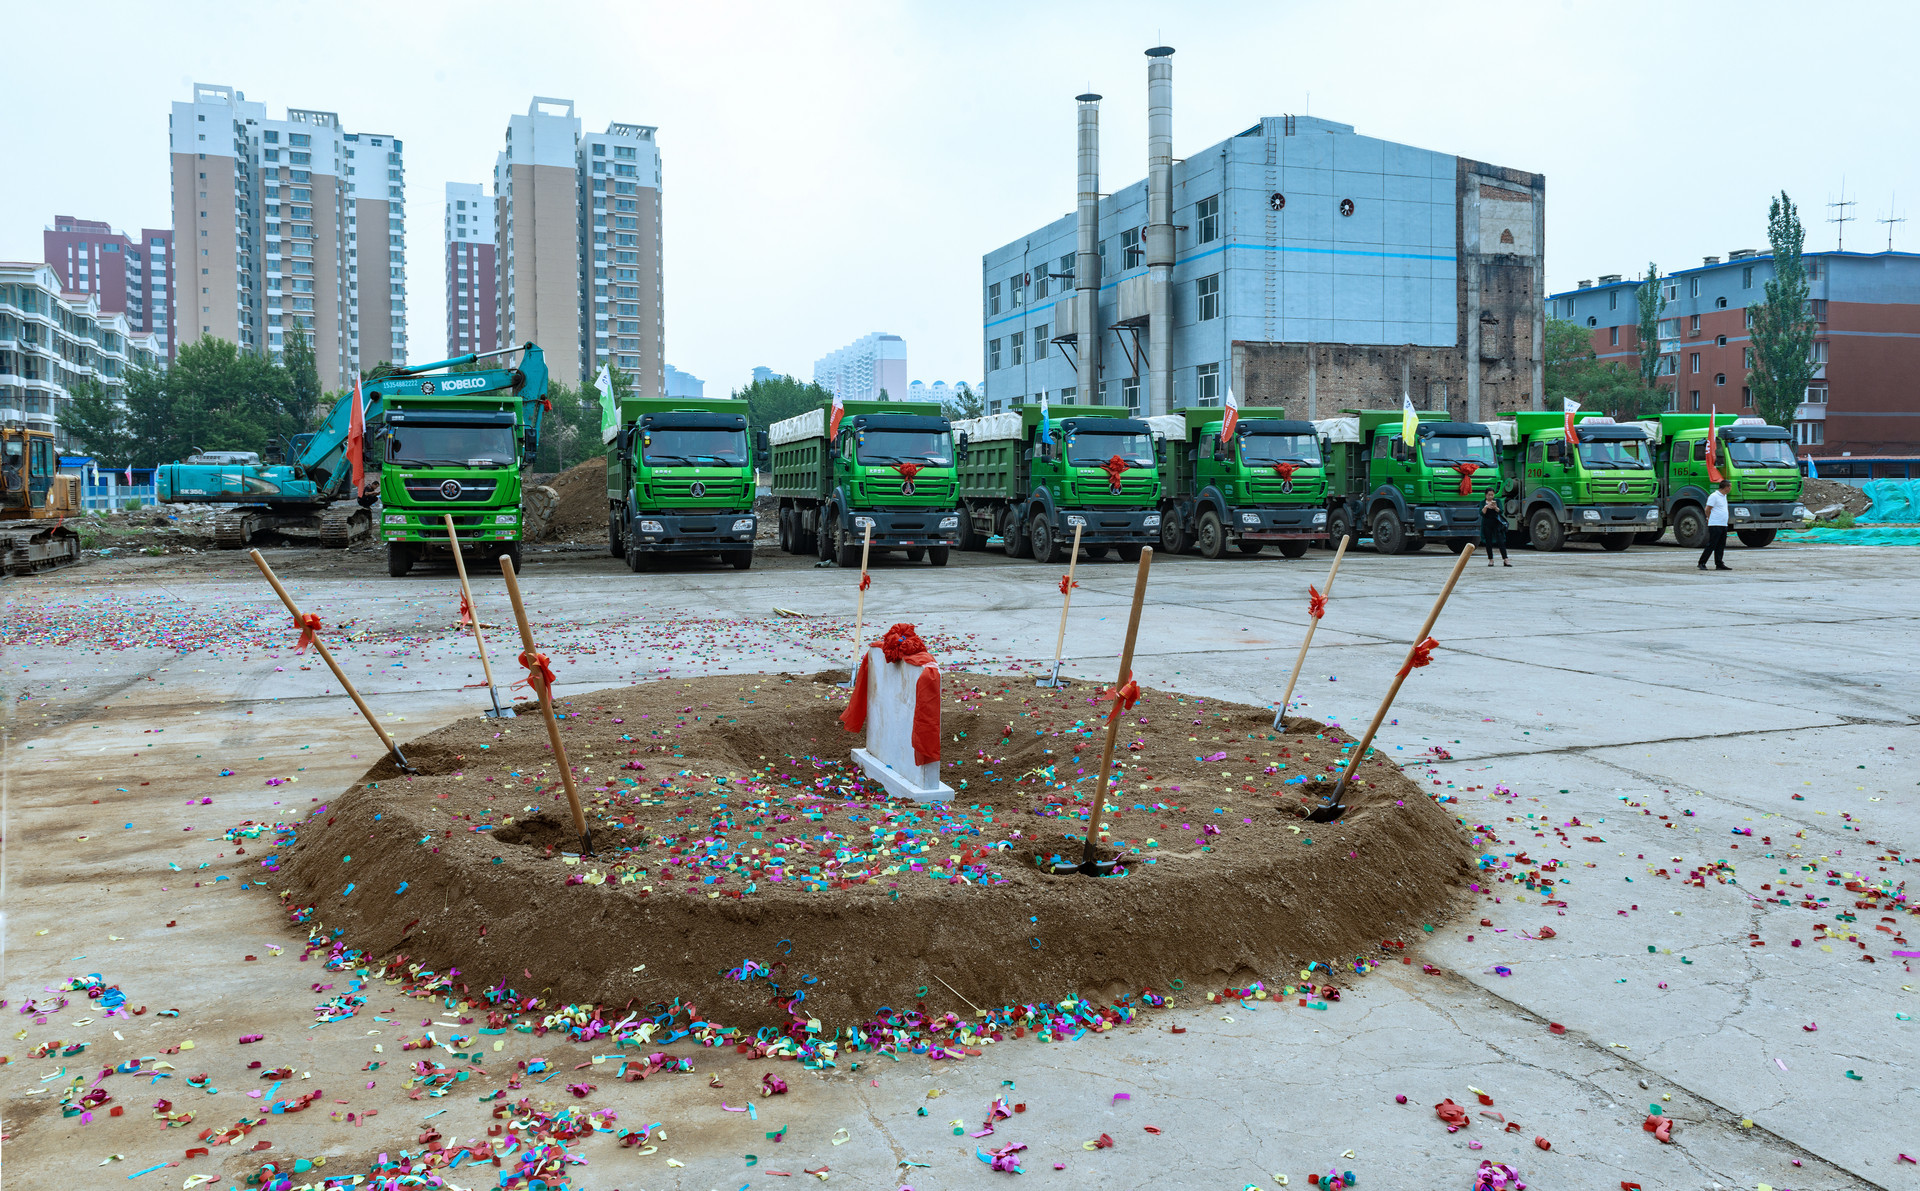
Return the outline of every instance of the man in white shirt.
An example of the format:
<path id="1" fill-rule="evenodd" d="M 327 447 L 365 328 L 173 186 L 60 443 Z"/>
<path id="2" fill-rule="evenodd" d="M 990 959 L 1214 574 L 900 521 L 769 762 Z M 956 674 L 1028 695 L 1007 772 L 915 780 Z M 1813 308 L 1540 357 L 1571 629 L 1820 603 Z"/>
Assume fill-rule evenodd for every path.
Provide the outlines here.
<path id="1" fill-rule="evenodd" d="M 1729 513 L 1727 494 L 1730 490 L 1730 483 L 1722 479 L 1708 498 L 1707 504 L 1708 524 L 1708 540 L 1698 560 L 1698 568 L 1704 571 L 1710 555 L 1716 570 L 1724 571 L 1731 570 L 1724 562 L 1724 553 L 1728 531 Z"/>

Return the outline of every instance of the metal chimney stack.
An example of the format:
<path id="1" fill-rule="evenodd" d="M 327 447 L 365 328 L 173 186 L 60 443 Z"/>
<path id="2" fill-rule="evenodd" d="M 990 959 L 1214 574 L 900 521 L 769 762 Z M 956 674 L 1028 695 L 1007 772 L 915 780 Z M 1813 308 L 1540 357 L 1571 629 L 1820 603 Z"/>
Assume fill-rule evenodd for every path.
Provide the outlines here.
<path id="1" fill-rule="evenodd" d="M 1175 241 L 1172 213 L 1171 47 L 1162 46 L 1149 49 L 1148 90 L 1149 114 L 1148 128 L 1147 219 L 1144 229 L 1145 262 L 1147 267 L 1148 361 L 1147 414 L 1159 416 L 1170 412 L 1172 405 L 1171 339 L 1172 335 L 1172 294 Z"/>
<path id="2" fill-rule="evenodd" d="M 1101 281 L 1099 246 L 1099 95 L 1090 93 L 1078 96 L 1078 165 L 1077 244 L 1074 270 L 1079 404 L 1094 404 L 1099 400 L 1100 364 L 1100 336 L 1098 326 L 1098 300 Z"/>

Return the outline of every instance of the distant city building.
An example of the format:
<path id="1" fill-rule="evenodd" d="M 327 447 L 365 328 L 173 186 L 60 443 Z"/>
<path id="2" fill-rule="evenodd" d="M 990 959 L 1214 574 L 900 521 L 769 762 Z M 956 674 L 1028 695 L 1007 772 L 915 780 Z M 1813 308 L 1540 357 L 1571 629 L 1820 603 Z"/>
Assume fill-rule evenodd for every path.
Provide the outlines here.
<path id="1" fill-rule="evenodd" d="M 950 386 L 945 381 L 935 381 L 930 385 L 915 379 L 907 386 L 907 399 L 914 401 L 923 401 L 946 402 L 975 391 L 973 387 L 966 382 L 958 382 Z"/>
<path id="2" fill-rule="evenodd" d="M 661 257 L 661 166 L 653 126 L 614 122 L 602 133 L 584 134 L 571 100 L 534 97 L 526 115 L 511 117 L 494 175 L 497 215 L 499 325 L 506 343 L 538 342 L 546 351 L 552 373 L 570 382 L 590 376 L 609 361 L 633 375 L 638 394 L 656 397 L 665 391 L 664 332 Z"/>
<path id="3" fill-rule="evenodd" d="M 485 194 L 481 183 L 446 183 L 445 212 L 446 255 L 445 260 L 445 285 L 447 320 L 445 356 L 449 357 L 499 348 L 497 308 L 497 265 L 495 239 L 496 202 Z"/>
<path id="4" fill-rule="evenodd" d="M 901 336 L 885 333 L 872 333 L 816 361 L 812 381 L 845 400 L 877 400 L 883 397 L 903 401 L 907 396 L 906 344 Z"/>
<path id="5" fill-rule="evenodd" d="M 54 432 L 56 448 L 64 454 L 84 450 L 88 444 L 73 441 L 61 423 L 73 387 L 83 380 L 97 380 L 113 398 L 123 401 L 128 368 L 155 367 L 165 362 L 165 351 L 154 333 L 133 334 L 127 313 L 105 311 L 97 293 L 69 293 L 56 269 L 47 263 L 0 262 L 0 423 L 21 422 L 31 429 Z"/>
<path id="6" fill-rule="evenodd" d="M 126 313 L 131 335 L 154 334 L 164 353 L 171 356 L 172 293 L 174 282 L 172 229 L 142 228 L 138 239 L 113 231 L 108 223 L 61 215 L 43 234 L 44 260 L 53 268 L 66 292 L 96 296 L 103 314 Z"/>
<path id="7" fill-rule="evenodd" d="M 704 396 L 704 381 L 688 373 L 667 364 L 665 371 L 665 396 L 676 398 L 700 398 Z"/>
<path id="8" fill-rule="evenodd" d="M 1791 427 L 1798 454 L 1817 457 L 1820 474 L 1859 478 L 1907 473 L 1905 462 L 1920 453 L 1920 405 L 1912 379 L 1920 373 L 1920 253 L 1866 252 L 1805 252 L 1816 369 Z M 1765 284 L 1773 278 L 1773 256 L 1745 248 L 1657 279 L 1667 303 L 1659 325 L 1660 357 L 1658 384 L 1670 391 L 1670 410 L 1754 414 L 1748 377 L 1751 348 L 1749 307 L 1765 301 Z M 1643 281 L 1615 274 L 1550 297 L 1550 313 L 1588 329 L 1596 356 L 1631 370 L 1638 369 L 1638 295 Z M 1893 456 L 1903 461 L 1898 469 L 1869 471 L 1872 456 Z"/>
<path id="9" fill-rule="evenodd" d="M 175 267 L 173 346 L 209 334 L 280 357 L 286 330 L 300 324 L 311 338 L 322 386 L 337 390 L 357 371 L 406 358 L 404 176 L 402 142 L 393 136 L 344 132 L 334 112 L 289 108 L 285 120 L 268 120 L 265 106 L 229 87 L 195 84 L 193 101 L 173 104 L 170 119 Z"/>
<path id="10" fill-rule="evenodd" d="M 753 383 L 771 382 L 777 375 L 772 369 L 764 366 L 755 366 L 752 371 L 752 379 Z"/>

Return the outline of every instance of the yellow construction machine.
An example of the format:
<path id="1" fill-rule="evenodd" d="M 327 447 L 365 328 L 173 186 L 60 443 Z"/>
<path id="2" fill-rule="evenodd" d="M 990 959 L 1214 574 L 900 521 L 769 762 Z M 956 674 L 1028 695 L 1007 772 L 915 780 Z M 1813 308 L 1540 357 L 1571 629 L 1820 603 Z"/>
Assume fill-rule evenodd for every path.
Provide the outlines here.
<path id="1" fill-rule="evenodd" d="M 0 425 L 0 573 L 11 575 L 28 574 L 78 562 L 82 545 L 78 534 L 64 525 L 65 520 L 81 513 L 81 476 L 76 472 L 60 472 L 52 433 L 29 429 L 17 421 Z"/>

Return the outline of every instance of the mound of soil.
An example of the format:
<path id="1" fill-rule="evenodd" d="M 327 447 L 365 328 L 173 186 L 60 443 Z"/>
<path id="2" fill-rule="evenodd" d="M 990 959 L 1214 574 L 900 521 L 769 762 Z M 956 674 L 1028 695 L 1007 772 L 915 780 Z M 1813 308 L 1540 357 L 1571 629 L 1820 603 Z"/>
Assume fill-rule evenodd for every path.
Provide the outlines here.
<path id="1" fill-rule="evenodd" d="M 1801 501 L 1810 511 L 1816 512 L 1835 504 L 1842 505 L 1846 512 L 1857 516 L 1866 511 L 1870 504 L 1870 499 L 1862 488 L 1836 480 L 1809 478 L 1804 480 Z"/>
<path id="2" fill-rule="evenodd" d="M 807 1013 L 829 1025 L 852 1022 L 884 1005 L 933 1004 L 966 1012 L 943 988 L 978 1007 L 1269 976 L 1284 984 L 1311 960 L 1350 973 L 1388 941 L 1445 918 L 1473 872 L 1469 839 L 1458 823 L 1382 757 L 1362 763 L 1342 822 L 1311 824 L 1296 812 L 1337 773 L 1350 738 L 1314 723 L 1275 734 L 1270 710 L 1148 689 L 1122 720 L 1105 851 L 1126 862 L 1124 877 L 1049 876 L 1035 858 L 1079 854 L 1105 728 L 1093 688 L 1039 691 L 1026 680 L 948 672 L 942 725 L 954 804 L 888 803 L 847 758 L 856 739 L 837 722 L 846 695 L 824 681 L 779 675 L 665 681 L 580 695 L 563 703 L 561 727 L 598 854 L 583 858 L 538 711 L 513 721 L 464 720 L 404 746 L 421 775 L 406 778 L 387 759 L 305 825 L 282 861 L 296 907 L 378 959 L 398 953 L 437 972 L 456 967 L 474 988 L 500 983 L 565 1002 L 693 999 L 707 1018 L 745 1027 L 786 1021 L 785 998 L 802 989 Z"/>
<path id="3" fill-rule="evenodd" d="M 604 543 L 607 531 L 606 461 L 603 456 L 589 459 L 562 473 L 549 482 L 559 498 L 538 540 L 549 541 Z"/>

